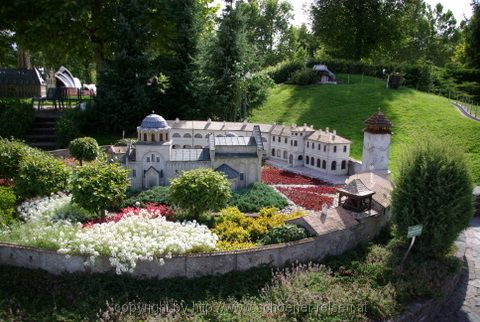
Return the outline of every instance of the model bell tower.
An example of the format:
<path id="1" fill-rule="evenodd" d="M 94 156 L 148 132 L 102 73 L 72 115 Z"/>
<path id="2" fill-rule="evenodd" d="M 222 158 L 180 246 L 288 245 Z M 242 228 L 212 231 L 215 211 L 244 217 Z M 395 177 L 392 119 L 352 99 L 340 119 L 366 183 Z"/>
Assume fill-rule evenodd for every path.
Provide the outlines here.
<path id="1" fill-rule="evenodd" d="M 362 166 L 362 172 L 373 171 L 379 173 L 388 174 L 389 149 L 390 145 L 393 125 L 389 119 L 379 110 L 379 111 L 370 117 L 365 121 L 363 151 Z"/>

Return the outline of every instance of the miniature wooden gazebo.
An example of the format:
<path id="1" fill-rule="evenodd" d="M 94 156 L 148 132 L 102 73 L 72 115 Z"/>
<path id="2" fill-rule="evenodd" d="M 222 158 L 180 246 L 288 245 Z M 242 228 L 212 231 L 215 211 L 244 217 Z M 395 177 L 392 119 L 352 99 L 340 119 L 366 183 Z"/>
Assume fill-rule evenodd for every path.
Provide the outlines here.
<path id="1" fill-rule="evenodd" d="M 367 188 L 363 182 L 359 179 L 354 179 L 343 188 L 338 188 L 337 192 L 339 195 L 339 205 L 348 210 L 351 210 L 357 212 L 362 212 L 370 210 L 372 207 L 372 197 L 375 193 L 375 192 Z"/>

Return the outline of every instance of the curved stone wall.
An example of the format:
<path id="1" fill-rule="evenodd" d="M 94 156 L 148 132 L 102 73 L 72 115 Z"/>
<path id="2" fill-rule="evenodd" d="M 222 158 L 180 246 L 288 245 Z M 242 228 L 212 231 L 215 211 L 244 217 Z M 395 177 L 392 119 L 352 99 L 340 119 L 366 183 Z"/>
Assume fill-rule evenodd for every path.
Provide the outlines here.
<path id="1" fill-rule="evenodd" d="M 347 229 L 330 232 L 326 234 L 289 243 L 264 246 L 254 249 L 175 256 L 170 259 L 165 259 L 165 265 L 160 265 L 157 261 L 147 262 L 139 262 L 131 276 L 154 278 L 159 279 L 177 277 L 195 277 L 227 273 L 233 271 L 242 271 L 265 265 L 273 267 L 282 267 L 290 263 L 299 262 L 318 261 L 330 255 L 338 255 L 362 243 L 372 239 L 386 223 L 389 218 L 385 214 L 360 220 L 359 224 Z M 84 272 L 93 273 L 116 272 L 111 266 L 107 257 L 99 257 L 93 266 L 85 266 L 87 258 L 83 256 L 66 256 L 53 251 L 8 244 L 0 244 L 0 265 L 7 265 L 35 269 L 42 269 L 54 274 L 60 274 L 66 272 Z"/>

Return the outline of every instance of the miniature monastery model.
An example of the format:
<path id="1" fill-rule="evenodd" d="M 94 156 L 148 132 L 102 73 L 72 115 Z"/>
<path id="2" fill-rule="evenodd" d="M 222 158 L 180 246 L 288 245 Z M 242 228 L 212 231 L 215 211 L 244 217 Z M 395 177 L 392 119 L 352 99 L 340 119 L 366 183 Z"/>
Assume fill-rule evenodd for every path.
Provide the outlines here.
<path id="1" fill-rule="evenodd" d="M 166 121 L 162 116 L 153 113 L 147 116 L 137 128 L 138 142 L 129 145 L 122 159 L 122 164 L 131 169 L 131 183 L 133 189 L 138 190 L 160 185 L 167 185 L 179 172 L 196 168 L 210 168 L 225 174 L 230 181 L 233 189 L 242 188 L 260 180 L 262 159 L 266 158 L 287 163 L 292 167 L 307 167 L 323 174 L 336 175 L 345 175 L 374 170 L 378 173 L 388 171 L 388 150 L 390 142 L 392 123 L 379 111 L 367 120 L 364 139 L 363 163 L 349 159 L 351 141 L 337 135 L 335 130 L 317 130 L 306 124 L 299 126 L 294 124 L 290 126 L 273 124 L 255 124 L 244 122 L 188 121 L 178 120 Z"/>

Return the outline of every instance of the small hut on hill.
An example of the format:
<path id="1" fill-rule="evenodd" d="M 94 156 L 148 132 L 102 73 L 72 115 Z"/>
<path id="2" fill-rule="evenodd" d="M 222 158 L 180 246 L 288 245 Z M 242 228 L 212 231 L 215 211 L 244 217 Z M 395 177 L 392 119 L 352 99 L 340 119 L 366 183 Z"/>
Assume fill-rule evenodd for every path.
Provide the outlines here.
<path id="1" fill-rule="evenodd" d="M 316 64 L 318 65 L 314 65 L 312 69 L 315 73 L 317 77 L 317 82 L 321 84 L 337 84 L 335 74 L 329 70 L 327 66 L 322 64 Z"/>

